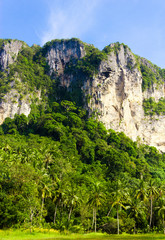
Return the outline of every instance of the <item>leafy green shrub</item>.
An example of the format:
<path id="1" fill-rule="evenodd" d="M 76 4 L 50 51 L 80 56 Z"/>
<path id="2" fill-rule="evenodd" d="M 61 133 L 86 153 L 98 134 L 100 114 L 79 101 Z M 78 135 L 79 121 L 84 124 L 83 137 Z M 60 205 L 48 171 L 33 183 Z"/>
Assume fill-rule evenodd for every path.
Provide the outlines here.
<path id="1" fill-rule="evenodd" d="M 158 115 L 165 115 L 165 99 L 163 98 L 159 99 L 159 100 L 157 103 L 154 98 L 148 98 L 150 99 L 145 99 L 143 102 L 143 106 L 145 114 L 146 115 L 151 115 L 149 116 Z"/>
<path id="2" fill-rule="evenodd" d="M 150 88 L 151 88 L 151 87 L 155 82 L 158 85 L 163 82 L 162 81 L 162 80 L 158 70 L 155 67 L 155 71 L 147 66 L 143 64 L 140 64 L 140 68 L 142 75 L 142 91 L 144 91 Z"/>

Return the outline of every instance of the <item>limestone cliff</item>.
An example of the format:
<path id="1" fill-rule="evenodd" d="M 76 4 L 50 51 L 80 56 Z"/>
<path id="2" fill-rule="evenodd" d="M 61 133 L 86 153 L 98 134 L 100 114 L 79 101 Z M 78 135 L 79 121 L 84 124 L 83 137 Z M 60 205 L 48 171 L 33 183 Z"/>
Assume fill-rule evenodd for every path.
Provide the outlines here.
<path id="1" fill-rule="evenodd" d="M 42 53 L 46 60 L 49 66 L 49 75 L 54 79 L 58 78 L 60 81 L 60 86 L 65 87 L 69 91 L 73 91 L 73 83 L 79 81 L 84 100 L 84 107 L 90 112 L 97 111 L 98 115 L 98 119 L 104 123 L 107 129 L 111 128 L 117 131 L 122 131 L 128 136 L 134 140 L 139 138 L 145 143 L 156 147 L 165 152 L 165 115 L 161 114 L 160 115 L 146 116 L 144 112 L 143 101 L 152 97 L 156 102 L 165 97 L 164 86 L 164 81 L 158 73 L 154 65 L 145 59 L 135 56 L 128 47 L 123 44 L 118 45 L 112 44 L 107 48 L 110 50 L 101 52 L 96 60 L 97 51 L 91 53 L 92 50 L 86 49 L 89 45 L 82 43 L 80 40 L 72 39 L 70 40 L 58 40 L 47 43 L 42 49 Z M 27 94 L 24 98 L 20 98 L 20 94 L 13 85 L 8 93 L 2 98 L 0 105 L 0 125 L 6 117 L 13 117 L 15 113 L 28 115 L 30 112 L 31 97 Z M 11 64 L 15 61 L 20 50 L 22 49 L 23 43 L 19 41 L 12 41 L 4 43 L 0 49 L 0 64 L 1 72 L 8 68 L 9 64 Z M 154 82 L 148 87 L 144 89 L 143 83 L 144 79 L 140 68 L 141 64 L 149 69 L 156 76 Z M 89 76 L 89 63 L 92 62 L 92 67 L 93 75 Z M 86 57 L 89 56 L 90 60 Z M 68 72 L 68 66 L 70 67 Z"/>
<path id="2" fill-rule="evenodd" d="M 25 94 L 23 94 L 25 89 L 26 89 L 26 85 L 21 83 L 21 79 L 17 78 L 17 73 L 15 73 L 15 77 L 12 82 L 9 83 L 9 88 L 10 90 L 5 94 L 3 94 L 3 96 L 0 100 L 0 124 L 2 124 L 4 120 L 8 117 L 13 118 L 15 114 L 20 114 L 24 113 L 27 117 L 30 114 L 31 108 L 30 106 L 33 98 L 29 93 Z M 22 41 L 16 40 L 12 40 L 8 39 L 10 40 L 1 40 L 0 55 L 0 67 L 1 73 L 5 72 L 5 80 L 7 83 L 8 79 L 8 74 L 10 70 L 9 66 L 15 62 L 19 53 L 23 48 L 23 47 L 27 47 L 27 44 Z M 20 88 L 20 90 L 17 89 L 16 86 L 15 82 L 19 82 Z M 3 78 L 0 80 L 3 81 Z M 0 91 L 0 95 L 2 94 Z"/>
<path id="3" fill-rule="evenodd" d="M 13 89 L 8 93 L 6 94 L 3 100 L 0 104 L 0 124 L 2 124 L 5 119 L 6 118 L 8 117 L 13 118 L 15 114 L 22 114 L 22 113 L 26 115 L 27 116 L 29 115 L 31 110 L 30 106 L 31 100 L 30 101 L 30 96 L 26 96 L 22 99 L 20 101 L 20 94 L 14 89 Z"/>
<path id="4" fill-rule="evenodd" d="M 2 46 L 0 50 L 0 69 L 3 70 L 5 69 L 16 60 L 17 57 L 19 52 L 22 48 L 23 46 L 27 46 L 25 45 L 27 44 L 21 41 L 15 40 L 5 40 L 2 42 Z"/>
<path id="5" fill-rule="evenodd" d="M 72 59 L 79 59 L 85 56 L 85 49 L 84 44 L 79 41 L 80 40 L 76 40 L 72 39 L 74 40 L 68 40 L 54 41 L 51 43 L 46 45 L 46 56 L 48 63 L 50 67 L 50 74 L 52 74 L 54 72 L 58 73 L 60 75 L 64 73 L 65 65 Z"/>
<path id="6" fill-rule="evenodd" d="M 107 129 L 111 128 L 117 131 L 123 131 L 126 135 L 136 141 L 138 137 L 146 144 L 154 146 L 163 151 L 165 151 L 165 115 L 151 117 L 144 115 L 143 100 L 152 97 L 157 101 L 164 96 L 164 83 L 158 84 L 153 84 L 152 87 L 142 92 L 142 74 L 137 64 L 137 61 L 134 55 L 129 48 L 121 44 L 117 52 L 111 50 L 106 59 L 99 64 L 99 72 L 91 78 L 84 77 L 84 80 L 81 88 L 84 94 L 84 98 L 90 95 L 90 101 L 86 102 L 86 107 L 90 112 L 97 111 L 99 120 L 103 122 Z M 66 46 L 63 42 L 60 46 L 57 44 L 47 52 L 47 60 L 50 66 L 51 72 L 58 71 L 62 75 L 60 84 L 70 89 L 71 82 L 76 80 L 71 73 L 71 75 L 63 74 L 66 63 L 70 60 L 70 56 L 74 58 L 80 58 L 84 57 L 85 53 L 83 46 L 70 46 L 66 51 Z M 145 65 L 152 68 L 151 64 L 146 60 L 140 57 L 140 61 Z M 114 43 L 109 46 L 113 49 Z M 76 49 L 72 49 L 72 47 L 76 47 Z M 78 50 L 79 54 L 76 54 Z"/>
<path id="7" fill-rule="evenodd" d="M 116 54 L 113 52 L 108 55 L 108 60 L 101 63 L 99 67 L 99 74 L 93 78 L 92 87 L 89 87 L 89 81 L 83 86 L 84 90 L 92 96 L 89 104 L 87 105 L 93 110 L 98 110 L 99 114 L 99 120 L 103 122 L 108 129 L 111 128 L 117 131 L 123 131 L 126 135 L 135 140 L 140 137 L 144 143 L 154 146 L 163 151 L 165 151 L 165 115 L 157 116 L 157 115 L 152 117 L 144 115 L 143 100 L 152 97 L 157 101 L 161 98 L 165 98 L 164 89 L 164 83 L 159 85 L 153 84 L 151 88 L 143 92 L 142 91 L 142 75 L 140 70 L 136 66 L 136 61 L 134 56 L 128 48 L 125 50 L 122 44 L 118 53 Z M 130 70 L 127 66 L 131 58 L 133 68 Z"/>

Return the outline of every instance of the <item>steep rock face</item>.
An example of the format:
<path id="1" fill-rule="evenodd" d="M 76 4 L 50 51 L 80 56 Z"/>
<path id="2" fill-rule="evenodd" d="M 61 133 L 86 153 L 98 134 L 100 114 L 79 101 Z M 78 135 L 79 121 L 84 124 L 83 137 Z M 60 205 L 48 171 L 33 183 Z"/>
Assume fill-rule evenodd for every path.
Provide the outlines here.
<path id="1" fill-rule="evenodd" d="M 108 130 L 110 127 L 116 131 L 123 131 L 126 135 L 135 140 L 139 137 L 146 144 L 154 146 L 163 151 L 165 151 L 165 116 L 157 116 L 152 118 L 144 115 L 143 100 L 152 97 L 154 97 L 157 102 L 162 96 L 164 99 L 164 85 L 162 84 L 158 86 L 155 83 L 151 88 L 144 92 L 142 92 L 142 76 L 141 72 L 137 66 L 135 58 L 130 50 L 122 45 L 116 54 L 115 50 L 108 54 L 107 60 L 102 61 L 99 67 L 99 72 L 91 79 L 85 79 L 81 88 L 84 93 L 84 98 L 90 95 L 90 101 L 85 105 L 89 112 L 96 111 L 99 113 L 99 120 L 103 122 Z M 81 58 L 86 54 L 81 45 L 81 50 L 75 46 L 71 46 L 67 49 L 65 45 L 56 46 L 57 48 L 50 49 L 47 55 L 47 59 L 50 66 L 51 72 L 55 71 L 59 71 L 60 75 L 62 75 L 61 80 L 61 84 L 70 89 L 71 82 L 76 80 L 73 75 L 68 76 L 63 74 L 65 65 L 61 62 L 67 63 L 71 57 Z M 146 59 L 142 59 L 143 63 L 149 67 L 151 67 Z M 111 44 L 110 48 L 113 48 L 114 44 Z M 76 47 L 76 49 L 71 50 L 72 47 Z M 78 49 L 79 55 L 77 52 Z"/>
<path id="2" fill-rule="evenodd" d="M 30 103 L 31 105 L 31 99 L 29 95 L 29 94 L 25 96 L 20 101 L 20 94 L 14 87 L 14 80 L 11 84 L 12 90 L 5 95 L 0 101 L 0 124 L 2 124 L 4 120 L 8 117 L 13 118 L 15 114 L 20 114 L 24 113 L 27 117 L 28 116 L 31 110 Z M 26 48 L 27 44 L 21 41 L 17 40 L 4 40 L 0 49 L 0 70 L 3 71 L 8 68 L 10 64 L 13 64 L 16 60 L 19 52 L 19 50 L 20 52 L 25 45 Z M 20 81 L 20 79 L 16 79 L 18 78 L 16 76 L 15 80 Z"/>
<path id="3" fill-rule="evenodd" d="M 46 54 L 46 58 L 50 67 L 50 74 L 54 73 L 52 72 L 56 72 L 60 75 L 61 74 L 63 74 L 66 63 L 67 63 L 72 59 L 79 59 L 85 56 L 85 48 L 83 44 L 81 42 L 73 40 L 65 40 L 63 41 L 58 41 L 53 43 L 48 49 Z"/>
<path id="4" fill-rule="evenodd" d="M 139 134 L 140 129 L 142 128 L 141 121 L 144 116 L 143 108 L 142 106 L 143 98 L 141 85 L 142 83 L 142 77 L 140 72 L 135 66 L 136 63 L 133 54 L 129 50 L 125 50 L 121 44 L 120 50 L 117 55 L 113 52 L 108 56 L 108 60 L 102 62 L 99 68 L 99 74 L 93 79 L 91 88 L 89 88 L 88 80 L 84 88 L 85 92 L 91 95 L 91 100 L 88 106 L 93 110 L 97 110 L 100 115 L 99 118 L 105 125 L 107 129 L 111 128 L 117 131 L 122 131 L 134 140 L 135 140 Z M 130 70 L 127 66 L 130 58 L 134 69 Z"/>
<path id="5" fill-rule="evenodd" d="M 31 108 L 30 106 L 31 102 L 30 97 L 28 96 L 24 96 L 24 97 L 21 101 L 20 98 L 20 94 L 14 89 L 13 88 L 10 92 L 5 95 L 4 99 L 0 104 L 0 124 L 2 124 L 5 119 L 6 118 L 8 117 L 13 118 L 15 114 L 22 114 L 22 113 L 27 116 L 30 114 Z"/>
<path id="6" fill-rule="evenodd" d="M 21 41 L 15 40 L 11 40 L 8 42 L 4 41 L 4 42 L 1 49 L 0 50 L 0 69 L 2 70 L 6 69 L 9 65 L 10 64 L 12 64 L 16 59 L 19 52 L 22 48 L 22 47 L 26 44 Z"/>
<path id="7" fill-rule="evenodd" d="M 139 137 L 143 140 L 144 143 L 154 146 L 163 151 L 165 151 L 165 116 L 158 116 L 150 117 L 144 115 L 143 100 L 152 97 L 157 101 L 161 98 L 165 98 L 164 88 L 164 84 L 157 86 L 153 84 L 152 88 L 142 92 L 142 76 L 140 70 L 136 66 L 136 62 L 134 57 L 128 48 L 126 51 L 121 44 L 120 50 L 117 54 L 111 53 L 108 57 L 108 61 L 102 62 L 99 68 L 99 74 L 92 80 L 92 86 L 91 88 L 88 80 L 83 87 L 85 92 L 91 95 L 91 100 L 88 107 L 99 112 L 99 120 L 103 122 L 107 129 L 111 128 L 117 131 L 123 131 L 126 135 L 135 140 Z M 133 69 L 129 69 L 128 64 L 131 58 Z"/>

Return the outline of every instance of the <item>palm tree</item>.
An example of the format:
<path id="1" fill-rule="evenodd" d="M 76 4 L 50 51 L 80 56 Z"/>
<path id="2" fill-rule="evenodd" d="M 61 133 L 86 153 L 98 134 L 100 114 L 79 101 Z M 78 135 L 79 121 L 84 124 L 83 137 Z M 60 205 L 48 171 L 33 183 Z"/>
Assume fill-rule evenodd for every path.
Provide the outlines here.
<path id="1" fill-rule="evenodd" d="M 119 226 L 119 209 L 123 208 L 121 207 L 125 208 L 126 207 L 122 204 L 125 202 L 126 196 L 126 189 L 124 189 L 122 184 L 120 180 L 118 180 L 116 184 L 115 183 L 114 188 L 110 194 L 112 198 L 113 204 L 112 202 L 112 207 L 111 207 L 112 209 L 115 205 L 116 206 L 117 216 L 117 233 L 118 235 L 120 231 Z"/>
<path id="2" fill-rule="evenodd" d="M 148 194 L 150 201 L 150 220 L 149 225 L 151 229 L 153 214 L 153 202 L 155 197 L 158 196 L 158 189 L 156 185 L 155 186 L 155 181 L 154 181 L 151 179 L 148 186 Z"/>
<path id="3" fill-rule="evenodd" d="M 134 219 L 134 235 L 136 232 L 136 222 L 138 221 L 138 217 L 139 219 L 144 213 L 144 208 L 143 201 L 139 200 L 141 199 L 136 198 L 133 196 L 131 196 L 128 200 L 128 206 L 127 204 L 126 209 L 130 212 L 128 213 L 130 217 Z"/>
<path id="4" fill-rule="evenodd" d="M 163 230 L 165 235 L 165 198 L 163 195 L 159 200 L 159 206 L 157 207 L 158 209 L 158 215 L 162 218 Z"/>
<path id="5" fill-rule="evenodd" d="M 44 156 L 44 160 L 46 169 L 48 169 L 49 164 L 53 161 L 53 157 L 51 153 L 47 152 L 46 152 Z"/>
<path id="6" fill-rule="evenodd" d="M 147 186 L 146 181 L 145 183 L 143 179 L 141 179 L 138 187 L 136 190 L 135 195 L 136 198 L 141 200 L 142 201 L 147 202 L 148 201 L 147 190 Z"/>
<path id="7" fill-rule="evenodd" d="M 88 201 L 88 204 L 93 207 L 93 220 L 92 229 L 93 227 L 93 223 L 95 226 L 95 233 L 97 229 L 96 224 L 97 214 L 97 210 L 102 203 L 102 202 L 104 199 L 103 187 L 102 186 L 100 182 L 93 182 L 92 186 L 92 190 Z"/>
<path id="8" fill-rule="evenodd" d="M 42 175 L 40 183 L 41 200 L 41 210 L 40 221 L 42 220 L 44 207 L 45 199 L 45 198 L 50 197 L 51 197 L 52 193 L 52 185 L 50 179 L 46 173 L 42 171 L 41 171 L 40 175 L 41 174 L 43 173 L 43 177 Z"/>
<path id="9" fill-rule="evenodd" d="M 70 222 L 72 211 L 73 213 L 73 209 L 78 205 L 76 204 L 79 204 L 81 200 L 78 195 L 78 190 L 77 185 L 72 182 L 71 182 L 64 191 L 64 204 L 68 207 L 69 207 L 68 219 L 68 223 Z"/>
<path id="10" fill-rule="evenodd" d="M 55 206 L 54 213 L 53 223 L 55 224 L 56 220 L 57 210 L 58 205 L 59 207 L 61 200 L 62 202 L 62 199 L 64 192 L 62 184 L 62 180 L 61 182 L 58 178 L 56 184 L 57 185 L 54 191 L 54 197 L 53 202 L 55 202 Z"/>

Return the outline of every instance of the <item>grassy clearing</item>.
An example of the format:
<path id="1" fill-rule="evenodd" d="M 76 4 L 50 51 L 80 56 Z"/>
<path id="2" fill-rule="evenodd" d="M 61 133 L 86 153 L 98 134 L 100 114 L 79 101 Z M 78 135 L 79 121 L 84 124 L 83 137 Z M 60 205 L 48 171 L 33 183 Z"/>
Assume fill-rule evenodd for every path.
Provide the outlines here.
<path id="1" fill-rule="evenodd" d="M 127 234 L 117 235 L 110 235 L 99 233 L 79 234 L 58 233 L 58 232 L 53 230 L 49 230 L 33 231 L 35 232 L 31 233 L 28 231 L 12 230 L 8 230 L 4 231 L 0 230 L 0 240 L 33 240 L 31 239 L 38 240 L 44 240 L 42 239 L 49 240 L 66 240 L 64 239 L 71 240 L 79 240 L 83 239 L 88 240 L 115 240 L 115 239 L 122 240 L 156 240 L 165 239 L 165 235 L 161 234 L 143 234 L 131 235 Z"/>

